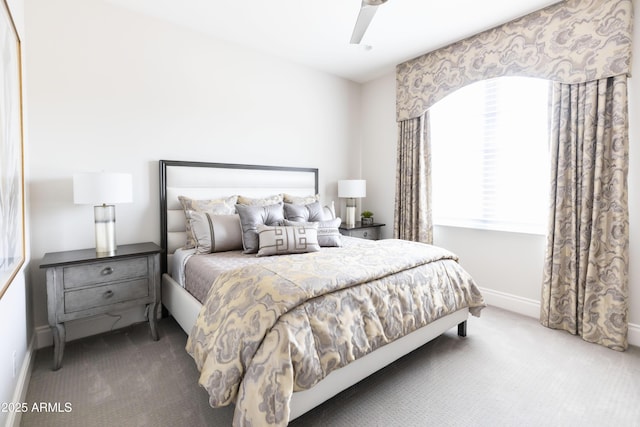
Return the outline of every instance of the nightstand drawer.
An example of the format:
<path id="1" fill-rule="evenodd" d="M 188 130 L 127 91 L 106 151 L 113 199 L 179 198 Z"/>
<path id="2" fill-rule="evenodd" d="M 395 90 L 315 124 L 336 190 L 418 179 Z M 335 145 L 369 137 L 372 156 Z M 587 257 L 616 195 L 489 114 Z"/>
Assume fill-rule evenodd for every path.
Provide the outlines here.
<path id="1" fill-rule="evenodd" d="M 363 226 L 361 222 L 357 222 L 353 225 L 348 225 L 344 224 L 339 227 L 339 232 L 343 235 L 357 238 L 373 240 L 379 240 L 381 237 L 381 228 L 386 224 L 379 223 L 375 223 L 368 225 L 364 225 Z"/>
<path id="2" fill-rule="evenodd" d="M 144 277 L 148 276 L 148 262 L 146 257 L 97 263 L 86 265 L 68 266 L 63 269 L 63 285 L 65 289 L 72 289 L 77 287 L 103 283 L 113 282 L 127 278 Z"/>
<path id="3" fill-rule="evenodd" d="M 142 279 L 95 287 L 66 292 L 64 296 L 64 312 L 69 313 L 115 304 L 120 302 L 144 298 L 149 295 L 149 283 L 147 278 Z"/>
<path id="4" fill-rule="evenodd" d="M 354 237 L 373 240 L 379 240 L 379 228 L 364 228 L 362 229 L 358 229 L 350 230 L 349 236 Z"/>

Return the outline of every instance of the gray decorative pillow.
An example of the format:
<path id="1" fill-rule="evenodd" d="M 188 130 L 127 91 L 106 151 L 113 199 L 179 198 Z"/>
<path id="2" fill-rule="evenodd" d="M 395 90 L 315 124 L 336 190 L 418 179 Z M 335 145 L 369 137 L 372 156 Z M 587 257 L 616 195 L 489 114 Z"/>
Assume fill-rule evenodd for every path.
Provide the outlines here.
<path id="1" fill-rule="evenodd" d="M 310 225 L 280 226 L 268 226 L 261 224 L 257 225 L 257 230 L 259 237 L 259 248 L 257 256 L 264 256 L 288 254 L 295 254 L 312 252 L 316 252 L 320 250 L 317 233 L 318 229 L 317 222 Z"/>
<path id="2" fill-rule="evenodd" d="M 252 206 L 268 206 L 283 202 L 283 194 L 278 194 L 262 198 L 254 198 L 242 196 L 238 196 L 237 203 L 240 204 Z"/>
<path id="3" fill-rule="evenodd" d="M 252 206 L 237 204 L 236 209 L 239 215 L 242 228 L 242 237 L 244 253 L 256 253 L 259 248 L 259 240 L 257 232 L 257 226 L 261 224 L 272 226 L 282 225 L 284 221 L 283 207 L 283 203 L 281 202 L 276 204 L 267 206 Z"/>
<path id="4" fill-rule="evenodd" d="M 318 242 L 321 247 L 341 247 L 342 245 L 341 235 L 339 231 L 339 227 L 341 223 L 341 218 L 337 218 L 330 220 L 310 223 L 308 222 L 295 222 L 285 219 L 285 226 L 318 224 Z"/>
<path id="5" fill-rule="evenodd" d="M 298 222 L 314 222 L 324 220 L 324 212 L 319 202 L 315 202 L 307 205 L 299 205 L 288 203 L 284 203 L 284 210 L 285 216 L 288 220 Z"/>
<path id="6" fill-rule="evenodd" d="M 188 216 L 195 242 L 196 253 L 203 254 L 243 249 L 242 238 L 242 231 L 238 214 L 228 215 L 214 215 L 208 212 L 188 211 Z"/>
<path id="7" fill-rule="evenodd" d="M 183 196 L 179 196 L 178 198 L 183 207 L 185 214 L 186 222 L 185 226 L 187 235 L 187 241 L 184 247 L 188 249 L 195 247 L 195 242 L 187 214 L 188 211 L 197 211 L 208 212 L 214 215 L 230 215 L 236 213 L 235 206 L 237 202 L 238 196 L 232 196 L 223 198 L 198 200 Z"/>

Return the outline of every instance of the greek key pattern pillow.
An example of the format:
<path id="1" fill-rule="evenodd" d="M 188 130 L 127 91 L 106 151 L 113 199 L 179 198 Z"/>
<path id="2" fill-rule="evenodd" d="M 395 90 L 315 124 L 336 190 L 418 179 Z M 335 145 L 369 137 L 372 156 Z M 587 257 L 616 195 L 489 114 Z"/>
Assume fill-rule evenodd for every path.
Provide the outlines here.
<path id="1" fill-rule="evenodd" d="M 292 226 L 268 226 L 260 223 L 257 227 L 257 231 L 259 238 L 259 248 L 257 256 L 264 256 L 288 254 L 295 254 L 320 251 L 320 247 L 318 243 L 318 228 L 317 224 Z"/>

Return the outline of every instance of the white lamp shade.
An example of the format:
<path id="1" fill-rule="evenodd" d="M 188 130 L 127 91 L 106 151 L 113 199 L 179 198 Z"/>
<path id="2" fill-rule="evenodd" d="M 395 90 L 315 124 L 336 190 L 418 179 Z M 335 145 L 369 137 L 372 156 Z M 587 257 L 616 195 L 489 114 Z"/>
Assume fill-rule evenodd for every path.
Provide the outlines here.
<path id="1" fill-rule="evenodd" d="M 74 204 L 91 204 L 96 205 L 122 203 L 132 203 L 132 175 L 127 173 L 101 173 L 75 173 L 73 177 Z"/>
<path id="2" fill-rule="evenodd" d="M 338 197 L 343 198 L 359 198 L 366 197 L 366 180 L 338 180 Z"/>

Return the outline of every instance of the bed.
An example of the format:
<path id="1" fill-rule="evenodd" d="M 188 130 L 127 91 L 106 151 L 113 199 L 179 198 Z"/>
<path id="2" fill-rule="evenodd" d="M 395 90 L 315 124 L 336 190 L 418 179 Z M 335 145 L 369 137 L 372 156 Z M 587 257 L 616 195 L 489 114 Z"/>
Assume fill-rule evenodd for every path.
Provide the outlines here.
<path id="1" fill-rule="evenodd" d="M 284 425 L 390 363 L 457 325 L 459 336 L 465 337 L 468 314 L 479 315 L 484 302 L 472 278 L 458 265 L 456 256 L 441 248 L 393 239 L 373 242 L 340 235 L 336 248 L 334 234 L 322 234 L 334 228 L 321 228 L 328 216 L 335 215 L 333 207 L 325 201 L 321 213 L 317 213 L 319 173 L 317 169 L 160 160 L 160 182 L 162 269 L 162 304 L 189 336 L 187 347 L 201 373 L 200 383 L 209 393 L 212 407 L 235 404 L 234 425 Z M 267 200 L 274 195 L 289 197 L 288 208 L 312 216 L 283 227 L 258 224 L 250 234 L 245 228 L 248 208 L 242 203 L 237 206 L 243 247 L 196 255 L 197 249 L 181 250 L 187 239 L 186 223 L 194 224 L 189 234 L 197 236 L 199 232 L 197 219 L 204 217 L 212 236 L 222 215 L 197 216 L 185 207 L 185 200 L 224 200 L 231 195 L 244 195 L 247 200 Z M 296 242 L 304 240 L 304 248 L 285 255 L 258 256 L 254 253 L 246 254 L 246 245 L 255 234 L 258 255 L 273 255 L 273 246 L 266 243 L 276 233 L 296 233 Z M 324 215 L 325 221 L 308 221 L 314 215 Z M 330 243 L 316 248 L 316 239 L 324 239 Z M 199 276 L 200 288 L 191 288 Z M 212 237 L 205 247 L 211 252 Z"/>

